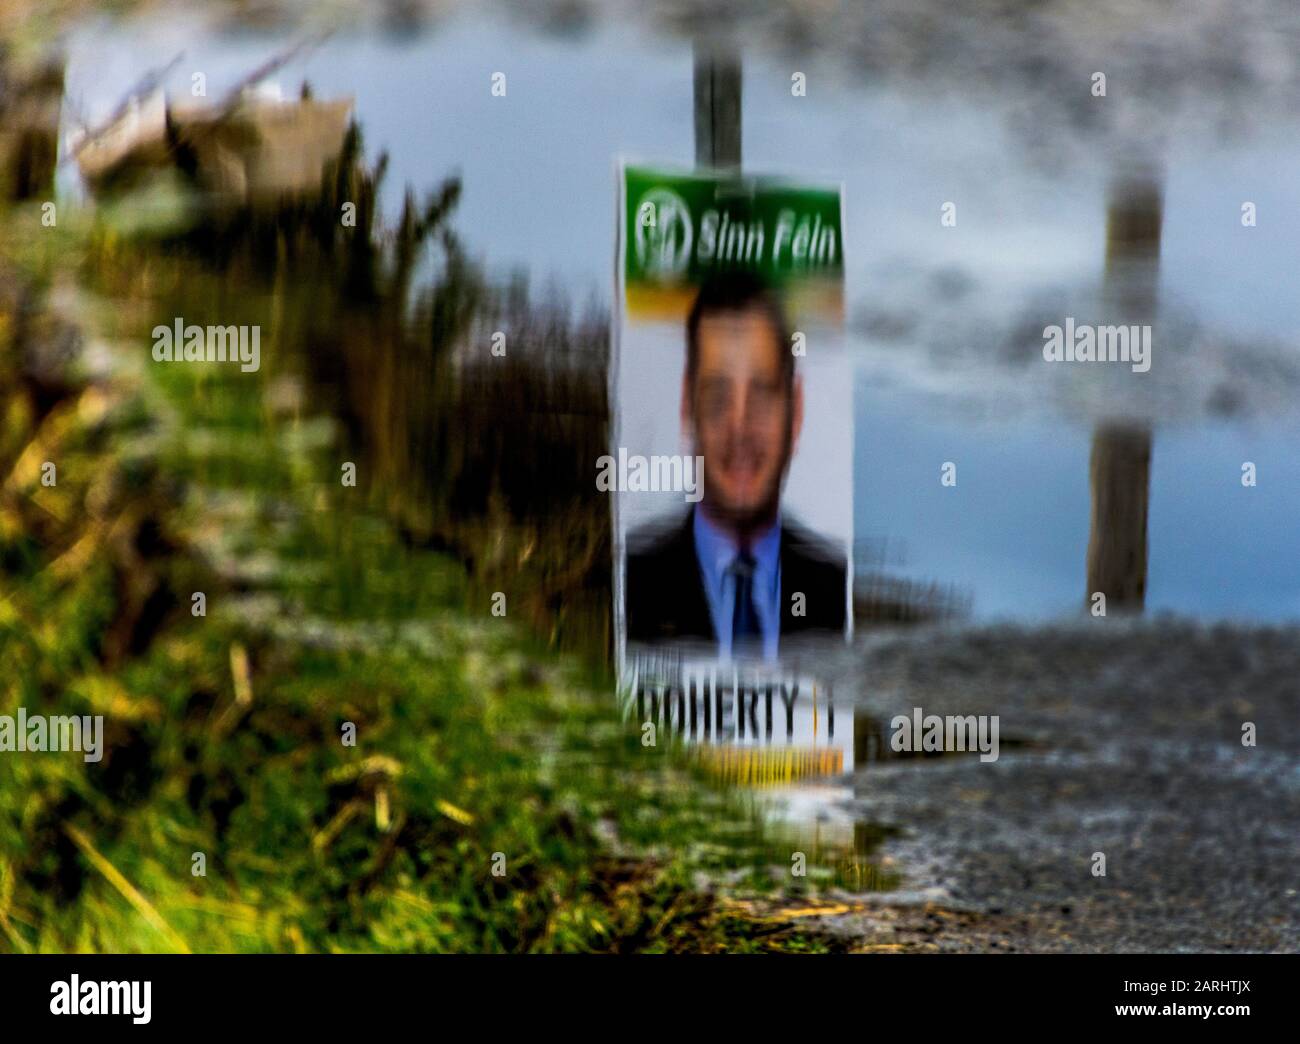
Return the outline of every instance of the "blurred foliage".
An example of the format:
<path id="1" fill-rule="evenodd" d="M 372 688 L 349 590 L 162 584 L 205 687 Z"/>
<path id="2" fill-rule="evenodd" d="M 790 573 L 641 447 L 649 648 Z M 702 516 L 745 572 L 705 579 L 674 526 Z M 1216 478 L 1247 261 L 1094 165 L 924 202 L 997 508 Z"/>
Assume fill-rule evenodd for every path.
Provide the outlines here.
<path id="1" fill-rule="evenodd" d="M 610 517 L 606 500 L 594 496 L 594 463 L 607 445 L 608 314 L 592 306 L 576 318 L 563 295 L 553 290 L 538 304 L 520 276 L 495 285 L 463 250 L 450 222 L 460 195 L 460 181 L 450 178 L 420 202 L 408 189 L 393 229 L 383 228 L 377 205 L 387 157 L 365 166 L 360 131 L 352 127 L 337 161 L 323 171 L 319 194 L 236 204 L 194 195 L 189 206 L 175 207 L 173 170 L 131 195 L 137 211 L 185 213 L 172 225 L 138 235 L 139 223 L 121 223 L 122 200 L 102 201 L 111 216 L 92 236 L 82 277 L 116 300 L 149 301 L 150 318 L 262 325 L 264 365 L 305 380 L 304 395 L 341 422 L 343 444 L 366 463 L 358 472 L 377 509 L 395 522 L 408 543 L 454 554 L 469 575 L 468 596 L 485 611 L 493 591 L 509 590 L 516 614 L 549 643 L 606 663 L 610 649 Z M 505 357 L 490 354 L 495 332 L 505 334 Z M 356 225 L 340 220 L 346 205 Z M 149 325 L 128 332 L 143 337 Z"/>

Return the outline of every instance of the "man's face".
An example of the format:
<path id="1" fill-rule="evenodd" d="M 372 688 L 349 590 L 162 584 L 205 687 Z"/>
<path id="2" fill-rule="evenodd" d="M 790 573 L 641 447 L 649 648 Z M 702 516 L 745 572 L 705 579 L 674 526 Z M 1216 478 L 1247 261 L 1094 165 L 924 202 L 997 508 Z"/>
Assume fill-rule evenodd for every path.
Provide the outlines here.
<path id="1" fill-rule="evenodd" d="M 704 459 L 704 504 L 717 519 L 742 529 L 766 522 L 776 511 L 783 475 L 802 421 L 802 393 L 797 381 L 793 389 L 784 382 L 780 361 L 788 347 L 780 343 L 771 323 L 760 309 L 705 315 L 697 329 L 698 361 L 693 385 L 683 383 L 683 420 L 693 432 L 696 452 Z"/>

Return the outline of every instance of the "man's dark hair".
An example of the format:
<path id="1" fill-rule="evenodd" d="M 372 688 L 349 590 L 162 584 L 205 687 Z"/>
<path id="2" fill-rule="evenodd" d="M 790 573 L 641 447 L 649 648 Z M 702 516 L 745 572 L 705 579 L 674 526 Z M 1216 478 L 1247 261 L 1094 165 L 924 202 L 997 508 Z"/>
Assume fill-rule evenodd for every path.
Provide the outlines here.
<path id="1" fill-rule="evenodd" d="M 792 386 L 795 366 L 793 353 L 789 349 L 791 337 L 783 310 L 776 295 L 759 275 L 743 270 L 727 270 L 706 278 L 697 295 L 687 321 L 687 379 L 693 383 L 697 370 L 699 353 L 698 328 L 703 318 L 715 315 L 756 310 L 762 313 L 770 325 L 775 338 L 783 384 L 788 389 Z"/>

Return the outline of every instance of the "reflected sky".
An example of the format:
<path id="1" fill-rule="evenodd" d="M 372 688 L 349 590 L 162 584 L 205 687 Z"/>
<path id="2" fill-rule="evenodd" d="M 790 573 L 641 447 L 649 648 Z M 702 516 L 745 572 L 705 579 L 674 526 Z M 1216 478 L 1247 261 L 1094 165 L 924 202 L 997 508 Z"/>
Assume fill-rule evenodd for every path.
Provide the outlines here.
<path id="1" fill-rule="evenodd" d="M 997 365 L 998 334 L 990 324 L 1033 320 L 1045 301 L 1066 302 L 1101 279 L 1107 188 L 1120 156 L 1101 149 L 1026 153 L 997 102 L 868 86 L 810 66 L 808 97 L 790 97 L 791 65 L 753 54 L 744 65 L 744 154 L 747 168 L 845 182 L 847 291 L 856 370 L 856 536 L 887 539 L 904 552 L 898 573 L 967 588 L 976 617 L 1036 617 L 1080 611 L 1088 534 L 1090 426 L 1085 416 L 1063 416 L 1040 366 L 1027 374 Z M 394 216 L 406 185 L 423 191 L 454 170 L 464 175 L 464 193 L 455 224 L 468 250 L 499 274 L 522 269 L 538 286 L 554 280 L 576 301 L 612 298 L 616 155 L 688 167 L 693 161 L 691 50 L 687 44 L 606 23 L 579 37 L 543 36 L 512 22 L 459 15 L 418 39 L 340 34 L 278 76 L 288 94 L 306 77 L 320 97 L 354 94 L 369 153 L 391 154 L 384 209 Z M 1266 415 L 1245 392 L 1243 421 L 1205 417 L 1198 388 L 1175 420 L 1156 426 L 1152 464 L 1148 611 L 1267 619 L 1300 617 L 1300 557 L 1293 551 L 1300 498 L 1296 416 L 1277 414 L 1290 389 L 1272 383 Z M 1275 351 L 1299 356 L 1300 148 L 1292 127 L 1264 120 L 1240 143 L 1221 145 L 1214 127 L 1179 131 L 1163 156 L 1164 222 L 1160 276 L 1160 304 L 1234 345 L 1275 344 Z M 69 41 L 68 96 L 91 122 L 103 117 L 146 70 L 187 52 L 169 87 L 184 93 L 191 70 L 203 70 L 214 98 L 291 38 L 210 33 L 197 20 L 83 28 Z M 924 321 L 879 338 L 866 318 L 881 314 L 935 316 L 971 351 L 961 359 L 937 355 Z M 958 488 L 941 488 L 938 469 L 945 459 L 959 462 Z M 508 73 L 508 98 L 491 98 L 488 78 L 497 69 Z M 1245 230 L 1239 220 L 1242 200 L 1257 203 L 1260 225 Z M 1245 459 L 1257 463 L 1261 484 L 1244 490 L 1239 469 Z M 958 202 L 958 228 L 940 227 L 940 205 Z M 1156 367 L 1179 346 L 1156 344 Z M 1060 322 L 1060 307 L 1041 320 Z"/>

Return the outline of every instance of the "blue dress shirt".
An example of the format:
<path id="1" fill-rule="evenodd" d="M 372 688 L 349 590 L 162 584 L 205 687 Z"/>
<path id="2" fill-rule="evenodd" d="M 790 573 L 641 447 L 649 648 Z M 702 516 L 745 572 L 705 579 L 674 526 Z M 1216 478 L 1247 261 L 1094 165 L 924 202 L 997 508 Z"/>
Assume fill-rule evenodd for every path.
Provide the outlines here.
<path id="1" fill-rule="evenodd" d="M 740 552 L 736 540 L 707 519 L 703 511 L 697 508 L 693 513 L 694 544 L 715 634 L 718 640 L 720 657 L 728 660 L 732 654 L 732 628 L 734 616 L 736 580 L 730 569 Z M 752 541 L 749 550 L 754 560 L 753 601 L 762 632 L 763 657 L 768 660 L 776 660 L 780 633 L 780 554 L 781 528 L 779 520 Z"/>

